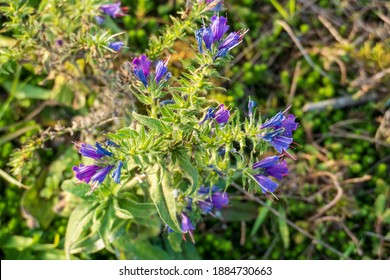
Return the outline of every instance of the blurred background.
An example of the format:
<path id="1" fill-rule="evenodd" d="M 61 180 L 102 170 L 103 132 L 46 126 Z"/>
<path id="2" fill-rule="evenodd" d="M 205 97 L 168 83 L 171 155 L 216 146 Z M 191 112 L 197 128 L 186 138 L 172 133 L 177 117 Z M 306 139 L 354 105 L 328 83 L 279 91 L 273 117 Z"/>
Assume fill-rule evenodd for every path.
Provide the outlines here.
<path id="1" fill-rule="evenodd" d="M 186 243 L 180 256 L 170 251 L 165 242 L 167 232 L 153 231 L 126 243 L 122 255 L 115 256 L 104 250 L 94 253 L 85 252 L 77 256 L 84 259 L 176 259 L 390 259 L 390 6 L 389 1 L 339 0 L 225 0 L 225 9 L 221 14 L 226 15 L 232 30 L 250 28 L 242 44 L 231 52 L 235 59 L 221 71 L 229 79 L 212 81 L 219 86 L 226 87 L 227 92 L 213 91 L 207 96 L 247 113 L 247 102 L 249 97 L 256 101 L 264 120 L 292 104 L 290 111 L 296 115 L 300 125 L 294 135 L 294 141 L 300 145 L 293 151 L 296 161 L 290 161 L 291 174 L 281 182 L 279 200 L 274 203 L 261 196 L 254 197 L 239 186 L 230 188 L 231 204 L 216 217 L 207 217 L 197 226 L 194 237 L 197 244 Z M 57 27 L 68 23 L 47 18 L 39 23 L 23 21 L 40 2 L 30 1 L 19 9 L 20 22 L 5 13 L 0 15 L 2 26 L 0 37 L 0 259 L 64 259 L 63 241 L 70 210 L 74 207 L 63 190 L 73 177 L 71 167 L 79 162 L 79 157 L 71 142 L 75 140 L 92 141 L 121 125 L 117 118 L 124 115 L 125 110 L 136 106 L 132 97 L 127 95 L 125 84 L 127 72 L 121 69 L 122 63 L 147 49 L 150 37 L 171 21 L 170 17 L 185 7 L 186 1 L 126 1 L 121 4 L 129 8 L 124 18 L 106 21 L 106 27 L 122 34 L 128 48 L 119 54 L 104 55 L 82 65 L 79 60 L 83 53 L 72 45 L 84 39 L 58 32 Z M 195 42 L 191 33 L 188 39 L 174 43 L 170 66 L 175 76 L 183 70 L 179 59 L 193 56 L 188 47 Z M 20 40 L 25 53 L 17 53 Z M 69 28 L 79 28 L 76 23 L 69 23 Z M 29 31 L 38 35 L 34 38 L 28 38 Z M 25 34 L 22 27 L 30 30 Z M 60 47 L 59 39 L 64 40 Z"/>

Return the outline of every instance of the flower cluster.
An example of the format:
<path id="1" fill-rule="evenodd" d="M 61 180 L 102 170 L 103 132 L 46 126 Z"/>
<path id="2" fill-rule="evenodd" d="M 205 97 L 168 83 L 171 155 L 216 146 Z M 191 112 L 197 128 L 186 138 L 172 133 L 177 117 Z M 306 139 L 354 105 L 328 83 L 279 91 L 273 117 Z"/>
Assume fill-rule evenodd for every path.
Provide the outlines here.
<path id="1" fill-rule="evenodd" d="M 187 201 L 186 210 L 181 213 L 181 229 L 184 234 L 188 233 L 193 241 L 193 237 L 192 233 L 195 228 L 190 219 L 188 213 L 193 211 L 193 207 L 194 205 L 199 208 L 202 212 L 206 214 L 210 214 L 214 208 L 219 210 L 228 205 L 229 201 L 228 194 L 225 192 L 221 192 L 217 186 L 213 186 L 212 188 L 208 187 L 202 187 L 198 190 L 196 198 L 187 197 Z M 185 238 L 185 235 L 182 236 Z"/>
<path id="2" fill-rule="evenodd" d="M 115 2 L 117 3 L 106 4 L 99 7 L 99 10 L 105 14 L 114 18 L 125 16 L 125 12 L 126 12 L 128 8 L 126 7 L 121 7 L 121 2 Z M 124 46 L 124 42 L 118 41 L 114 41 L 116 42 L 111 42 L 108 46 L 108 48 L 116 52 L 120 51 L 123 46 Z M 102 25 L 105 21 L 105 18 L 102 16 L 96 16 L 95 19 L 98 25 Z"/>
<path id="3" fill-rule="evenodd" d="M 283 112 L 279 112 L 260 126 L 261 133 L 257 135 L 260 138 L 271 144 L 279 153 L 293 158 L 286 150 L 288 149 L 293 141 L 292 132 L 297 129 L 298 125 L 295 121 L 296 117 L 290 113 L 287 117 L 284 115 L 289 108 L 288 108 Z M 260 161 L 253 164 L 252 169 L 255 170 L 259 170 L 259 173 L 253 175 L 254 178 L 259 185 L 264 194 L 273 193 L 279 185 L 269 177 L 271 177 L 280 180 L 289 174 L 289 170 L 287 167 L 287 163 L 282 159 L 282 155 L 279 156 L 272 156 L 265 158 Z M 248 106 L 249 112 L 249 116 L 252 116 L 253 109 L 256 104 L 250 99 Z"/>
<path id="4" fill-rule="evenodd" d="M 148 86 L 150 82 L 149 79 L 150 73 L 151 61 L 144 55 L 142 55 L 133 59 L 132 64 L 134 74 L 138 80 L 142 82 L 145 87 L 149 87 Z M 155 70 L 154 79 L 157 85 L 164 77 L 164 81 L 168 81 L 172 75 L 168 70 L 167 65 L 170 58 L 163 60 L 158 60 L 155 64 Z"/>
<path id="5" fill-rule="evenodd" d="M 215 53 L 212 59 L 216 60 L 217 58 L 226 56 L 229 51 L 242 42 L 242 40 L 247 30 L 243 30 L 232 32 L 223 40 L 222 39 L 230 26 L 226 25 L 227 21 L 226 17 L 214 15 L 211 19 L 211 23 L 209 27 L 203 27 L 197 30 L 195 34 L 199 52 L 203 54 L 204 52 L 203 47 L 203 43 L 208 51 Z"/>
<path id="6" fill-rule="evenodd" d="M 295 115 L 290 114 L 286 117 L 284 114 L 289 108 L 282 112 L 278 112 L 277 114 L 260 126 L 261 133 L 257 135 L 260 138 L 270 143 L 279 153 L 283 153 L 289 155 L 286 151 L 290 146 L 293 141 L 292 135 L 292 131 L 296 130 L 299 124 L 295 122 Z"/>
<path id="7" fill-rule="evenodd" d="M 91 192 L 95 190 L 105 179 L 110 172 L 115 166 L 115 162 L 113 165 L 107 158 L 112 158 L 113 154 L 98 143 L 95 144 L 95 147 L 89 144 L 83 143 L 75 143 L 75 145 L 81 155 L 85 157 L 91 158 L 95 160 L 96 164 L 90 165 L 85 165 L 81 164 L 78 166 L 74 166 L 73 170 L 77 179 L 84 182 L 89 183 L 91 182 Z M 118 160 L 117 166 L 114 170 L 112 174 L 113 179 L 116 183 L 120 183 L 121 170 L 123 166 L 123 162 Z"/>

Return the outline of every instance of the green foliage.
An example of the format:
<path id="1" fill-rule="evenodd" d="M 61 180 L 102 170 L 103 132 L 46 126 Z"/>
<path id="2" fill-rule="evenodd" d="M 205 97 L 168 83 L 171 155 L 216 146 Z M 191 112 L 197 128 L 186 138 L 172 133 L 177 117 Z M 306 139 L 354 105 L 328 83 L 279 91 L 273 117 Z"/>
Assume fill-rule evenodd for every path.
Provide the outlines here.
<path id="1" fill-rule="evenodd" d="M 126 17 L 115 19 L 107 18 L 104 26 L 96 26 L 94 18 L 102 1 L 52 1 L 40 2 L 6 1 L 1 6 L 3 32 L 0 36 L 0 84 L 4 91 L 0 97 L 0 174 L 1 254 L 7 259 L 38 259 L 91 258 L 148 259 L 308 259 L 350 258 L 357 259 L 385 259 L 389 258 L 390 218 L 388 148 L 388 139 L 376 137 L 378 127 L 385 124 L 387 71 L 380 80 L 369 78 L 389 67 L 388 42 L 381 32 L 381 9 L 363 9 L 357 3 L 355 17 L 349 17 L 342 6 L 324 1 L 315 3 L 302 14 L 300 1 L 227 1 L 230 29 L 250 28 L 244 39 L 244 48 L 233 49 L 228 59 L 214 61 L 208 56 L 195 55 L 190 45 L 195 47 L 194 32 L 211 14 L 196 4 L 185 12 L 184 1 L 178 1 L 181 19 L 170 16 L 176 8 L 170 4 L 158 5 L 152 1 L 123 1 L 122 6 L 130 6 Z M 236 182 L 252 191 L 257 188 L 247 167 L 268 147 L 263 143 L 252 142 L 247 135 L 255 135 L 260 119 L 256 117 L 252 124 L 242 122 L 249 95 L 256 101 L 265 119 L 292 102 L 292 113 L 299 116 L 300 126 L 293 140 L 302 145 L 294 154 L 298 159 L 288 180 L 282 184 L 281 200 L 260 207 L 229 187 L 233 197 L 228 207 L 216 213 L 216 219 L 194 214 L 190 220 L 198 222 L 194 237 L 196 245 L 183 241 L 180 233 L 166 233 L 164 223 L 180 232 L 177 219 L 187 203 L 184 197 L 194 195 L 202 183 L 217 184 L 222 188 Z M 84 183 L 76 184 L 70 168 L 79 162 L 76 151 L 69 147 L 71 141 L 79 138 L 89 142 L 104 141 L 101 131 L 108 132 L 107 137 L 122 146 L 119 150 L 111 149 L 116 159 L 125 161 L 120 185 L 106 182 L 89 196 L 90 186 Z M 124 61 L 144 51 L 153 59 L 171 57 L 169 67 L 176 79 L 160 88 L 144 88 L 132 78 Z M 329 108 L 321 112 L 302 112 L 302 105 L 356 93 L 365 88 L 364 79 L 368 80 L 368 87 L 379 94 L 380 102 L 339 110 Z M 222 128 L 211 122 L 198 127 L 208 108 L 220 102 L 238 107 L 227 126 Z M 334 198 L 333 182 L 325 176 L 315 177 L 318 170 L 336 174 L 343 190 L 342 198 L 317 220 L 309 219 Z M 307 62 L 284 29 L 273 21 L 279 17 L 287 22 L 314 63 L 330 76 L 325 78 Z M 341 252 L 341 257 L 289 226 L 285 218 Z M 106 48 L 113 39 L 128 42 L 128 48 L 117 54 Z M 317 7 L 333 16 L 327 18 L 333 29 L 318 20 Z M 334 30 L 349 44 L 345 45 L 333 38 Z M 174 99 L 175 104 L 158 106 L 166 98 Z M 110 118 L 120 118 L 106 126 L 99 123 Z M 353 20 L 358 20 L 361 28 L 352 32 Z M 276 218 L 268 207 L 275 208 L 283 218 Z M 222 146 L 227 150 L 225 157 L 217 153 Z M 56 39 L 64 40 L 63 48 L 56 45 Z M 340 221 L 320 221 L 328 216 Z M 165 168 L 154 170 L 156 163 Z M 158 34 L 148 42 L 148 36 Z"/>

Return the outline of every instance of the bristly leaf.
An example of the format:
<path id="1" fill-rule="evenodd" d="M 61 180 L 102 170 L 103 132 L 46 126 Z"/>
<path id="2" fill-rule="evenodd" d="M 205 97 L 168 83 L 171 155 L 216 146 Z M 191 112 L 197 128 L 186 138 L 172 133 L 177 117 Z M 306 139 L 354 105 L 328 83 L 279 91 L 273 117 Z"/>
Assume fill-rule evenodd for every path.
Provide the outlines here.
<path id="1" fill-rule="evenodd" d="M 151 197 L 153 201 L 157 208 L 159 214 L 162 220 L 173 230 L 177 232 L 182 232 L 178 222 L 177 217 L 176 204 L 174 190 L 172 187 L 172 179 L 169 172 L 163 167 L 161 167 L 157 164 L 148 170 L 148 177 L 150 184 L 150 191 Z"/>
<path id="2" fill-rule="evenodd" d="M 172 132 L 172 128 L 166 123 L 160 120 L 149 117 L 142 115 L 139 114 L 135 112 L 132 113 L 132 114 L 135 120 L 137 120 L 140 124 L 144 125 L 149 128 L 153 130 L 156 130 L 161 133 L 165 134 L 166 133 L 170 133 Z"/>
<path id="3" fill-rule="evenodd" d="M 185 176 L 190 180 L 191 184 L 191 188 L 188 188 L 187 192 L 186 193 L 187 195 L 191 195 L 196 192 L 196 191 L 198 187 L 198 171 L 196 167 L 191 163 L 191 159 L 189 155 L 189 151 L 185 148 L 184 149 L 183 147 L 176 150 L 172 153 L 172 157 L 173 161 L 177 164 L 184 173 Z"/>
<path id="4" fill-rule="evenodd" d="M 79 204 L 72 213 L 69 219 L 66 231 L 65 239 L 65 243 L 64 247 L 65 247 L 66 258 L 70 260 L 71 251 L 74 244 L 82 238 L 82 233 L 89 229 L 92 223 L 92 220 L 95 213 L 94 213 L 99 204 L 100 203 L 91 203 L 86 201 Z"/>

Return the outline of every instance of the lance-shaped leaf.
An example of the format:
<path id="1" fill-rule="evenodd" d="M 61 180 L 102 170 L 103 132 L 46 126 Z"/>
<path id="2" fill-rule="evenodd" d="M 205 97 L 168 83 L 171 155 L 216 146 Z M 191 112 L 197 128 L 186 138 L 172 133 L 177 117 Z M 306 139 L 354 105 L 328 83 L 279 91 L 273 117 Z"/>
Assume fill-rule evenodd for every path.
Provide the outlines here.
<path id="1" fill-rule="evenodd" d="M 146 116 L 138 114 L 135 112 L 132 113 L 132 114 L 135 120 L 137 120 L 140 124 L 144 125 L 149 128 L 153 130 L 156 130 L 161 133 L 170 133 L 173 131 L 171 127 L 166 123 L 163 121 Z"/>
<path id="2" fill-rule="evenodd" d="M 99 204 L 100 203 L 93 203 L 86 201 L 84 201 L 77 206 L 72 213 L 68 221 L 65 238 L 65 248 L 66 258 L 70 260 L 70 256 L 73 244 L 74 244 L 82 238 L 84 231 L 88 230 L 91 226 L 94 213 Z"/>
<path id="3" fill-rule="evenodd" d="M 148 177 L 150 184 L 150 191 L 151 197 L 153 201 L 162 220 L 173 230 L 177 232 L 182 232 L 177 219 L 176 205 L 174 193 L 174 189 L 172 187 L 172 179 L 169 174 L 164 167 L 160 167 L 156 164 L 154 167 L 149 169 L 148 172 L 149 176 Z"/>
<path id="4" fill-rule="evenodd" d="M 173 161 L 178 165 L 183 172 L 186 178 L 187 177 L 190 181 L 192 186 L 186 191 L 187 195 L 190 195 L 196 192 L 198 185 L 198 171 L 196 167 L 191 163 L 189 153 L 187 149 L 185 148 L 180 148 L 173 152 L 172 155 Z"/>

